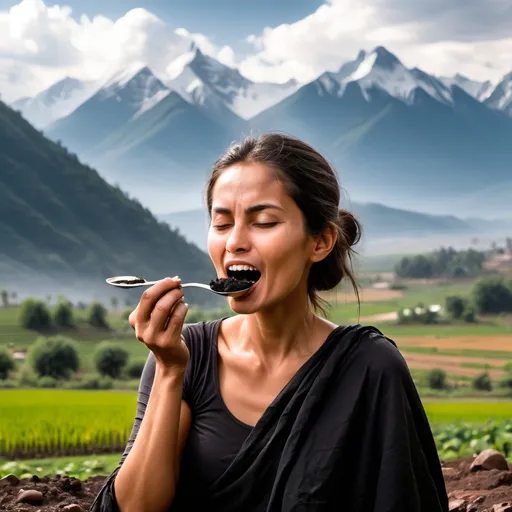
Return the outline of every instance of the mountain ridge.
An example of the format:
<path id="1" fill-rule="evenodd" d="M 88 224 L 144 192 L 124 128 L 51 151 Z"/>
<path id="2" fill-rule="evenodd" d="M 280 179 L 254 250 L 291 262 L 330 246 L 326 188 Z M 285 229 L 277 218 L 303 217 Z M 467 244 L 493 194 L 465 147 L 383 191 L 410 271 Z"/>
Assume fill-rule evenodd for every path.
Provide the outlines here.
<path id="1" fill-rule="evenodd" d="M 183 237 L 155 218 L 150 211 L 117 187 L 107 184 L 95 170 L 80 163 L 76 156 L 46 138 L 16 112 L 0 101 L 0 145 L 5 148 L 0 154 L 0 232 L 3 242 L 0 248 L 0 266 L 4 280 L 19 285 L 35 277 L 52 282 L 54 287 L 64 286 L 71 290 L 78 285 L 96 293 L 106 293 L 108 287 L 103 280 L 113 275 L 141 275 L 153 279 L 179 274 L 184 279 L 204 281 L 210 278 L 213 270 L 208 257 L 195 246 L 187 243 Z M 192 293 L 193 300 L 206 301 L 212 298 Z M 25 276 L 22 269 L 32 269 L 32 274 Z"/>

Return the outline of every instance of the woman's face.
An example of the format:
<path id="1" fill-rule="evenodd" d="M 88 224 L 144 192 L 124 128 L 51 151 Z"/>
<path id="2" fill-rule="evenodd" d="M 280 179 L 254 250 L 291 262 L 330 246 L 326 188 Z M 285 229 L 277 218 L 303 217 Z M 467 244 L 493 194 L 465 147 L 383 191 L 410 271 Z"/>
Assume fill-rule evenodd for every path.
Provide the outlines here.
<path id="1" fill-rule="evenodd" d="M 316 243 L 313 237 L 306 235 L 303 214 L 294 201 L 286 192 L 284 185 L 277 179 L 275 171 L 260 163 L 240 163 L 225 169 L 217 180 L 212 193 L 212 219 L 208 236 L 208 250 L 219 278 L 228 278 L 228 267 L 235 262 L 251 265 L 261 273 L 261 277 L 248 293 L 236 298 L 229 297 L 230 307 L 240 314 L 248 314 L 276 304 L 291 297 L 301 297 L 305 300 L 307 293 L 307 276 Z"/>

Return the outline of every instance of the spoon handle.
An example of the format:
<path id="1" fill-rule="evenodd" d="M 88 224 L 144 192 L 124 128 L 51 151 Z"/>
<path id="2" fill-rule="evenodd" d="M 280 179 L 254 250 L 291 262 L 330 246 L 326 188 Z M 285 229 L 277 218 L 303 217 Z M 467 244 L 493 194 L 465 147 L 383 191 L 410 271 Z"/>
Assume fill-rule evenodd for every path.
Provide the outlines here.
<path id="1" fill-rule="evenodd" d="M 109 283 L 115 286 L 125 288 L 131 288 L 145 286 L 150 286 L 158 283 L 160 281 L 146 281 L 142 283 L 125 284 L 127 283 L 119 284 L 113 283 Z M 200 283 L 185 283 L 180 285 L 182 288 L 193 287 L 205 289 L 212 292 L 210 286 Z"/>

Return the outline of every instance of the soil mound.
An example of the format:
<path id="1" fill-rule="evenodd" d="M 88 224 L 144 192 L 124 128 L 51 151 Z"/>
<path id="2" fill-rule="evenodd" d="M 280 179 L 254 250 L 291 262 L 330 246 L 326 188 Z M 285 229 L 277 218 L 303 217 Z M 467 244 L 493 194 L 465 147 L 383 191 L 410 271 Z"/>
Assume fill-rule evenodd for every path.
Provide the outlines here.
<path id="1" fill-rule="evenodd" d="M 93 476 L 84 481 L 71 477 L 57 475 L 57 476 L 34 477 L 20 480 L 13 475 L 9 475 L 0 480 L 0 510 L 22 512 L 47 512 L 52 511 L 75 512 L 87 512 L 95 497 L 101 488 L 106 476 Z M 460 459 L 443 463 L 443 472 L 450 501 L 450 512 L 512 512 L 512 465 L 505 469 L 502 462 L 500 468 L 484 469 L 496 463 L 496 456 L 491 454 L 483 463 L 475 466 L 475 458 Z"/>

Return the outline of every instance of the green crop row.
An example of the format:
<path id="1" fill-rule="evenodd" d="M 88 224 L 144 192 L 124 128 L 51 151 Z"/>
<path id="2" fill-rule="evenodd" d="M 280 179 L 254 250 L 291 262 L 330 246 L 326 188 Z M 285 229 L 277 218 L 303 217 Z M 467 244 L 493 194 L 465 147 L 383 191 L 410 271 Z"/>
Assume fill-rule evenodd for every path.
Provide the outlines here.
<path id="1" fill-rule="evenodd" d="M 106 393 L 83 391 L 45 390 L 0 390 L 0 456 L 12 459 L 58 455 L 101 453 L 123 450 L 130 432 L 136 407 L 136 395 L 132 393 Z"/>
<path id="2" fill-rule="evenodd" d="M 55 390 L 0 390 L 0 457 L 9 460 L 122 452 L 131 429 L 136 408 L 137 393 Z M 501 450 L 507 457 L 512 454 L 512 401 L 464 401 L 425 401 L 425 408 L 433 431 L 440 457 L 446 459 L 471 455 L 489 447 Z"/>

